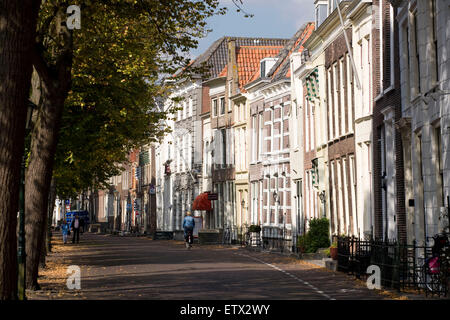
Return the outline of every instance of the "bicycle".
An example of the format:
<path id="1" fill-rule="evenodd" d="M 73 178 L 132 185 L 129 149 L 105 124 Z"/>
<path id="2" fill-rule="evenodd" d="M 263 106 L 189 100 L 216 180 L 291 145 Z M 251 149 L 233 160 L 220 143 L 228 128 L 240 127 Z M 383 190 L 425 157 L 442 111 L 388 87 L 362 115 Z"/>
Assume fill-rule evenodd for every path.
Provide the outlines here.
<path id="1" fill-rule="evenodd" d="M 185 241 L 186 243 L 186 247 L 188 250 L 192 248 L 193 238 L 193 232 L 192 230 L 188 230 L 186 233 L 186 237 Z"/>
<path id="2" fill-rule="evenodd" d="M 450 243 L 448 237 L 449 233 L 440 233 L 426 239 L 433 239 L 432 254 L 430 258 L 423 258 L 423 263 L 419 269 L 418 282 L 421 287 L 431 292 L 447 292 L 449 284 L 450 276 L 449 268 L 450 264 Z"/>
<path id="3" fill-rule="evenodd" d="M 229 227 L 225 227 L 225 229 L 223 235 L 222 244 L 229 244 L 231 243 L 230 238 L 230 229 Z"/>

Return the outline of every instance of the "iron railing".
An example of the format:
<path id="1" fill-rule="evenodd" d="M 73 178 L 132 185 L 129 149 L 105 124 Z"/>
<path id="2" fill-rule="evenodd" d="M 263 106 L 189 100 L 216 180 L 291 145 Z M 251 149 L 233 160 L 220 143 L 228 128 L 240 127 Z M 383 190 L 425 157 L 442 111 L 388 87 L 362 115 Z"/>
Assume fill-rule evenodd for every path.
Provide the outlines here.
<path id="1" fill-rule="evenodd" d="M 297 237 L 289 230 L 285 228 L 273 227 L 262 227 L 260 232 L 250 232 L 247 226 L 238 227 L 234 226 L 230 227 L 225 227 L 223 232 L 222 244 L 237 244 L 246 247 L 250 249 L 272 251 L 284 253 L 297 253 L 296 243 Z"/>
<path id="2" fill-rule="evenodd" d="M 353 275 L 360 279 L 367 279 L 368 275 L 367 270 L 369 266 L 374 265 L 380 267 L 381 286 L 387 288 L 393 288 L 399 291 L 409 289 L 422 291 L 428 294 L 443 296 L 447 296 L 449 289 L 450 275 L 449 252 L 448 248 L 440 253 L 439 258 L 440 264 L 439 268 L 432 273 L 428 264 L 424 262 L 433 257 L 432 248 L 427 246 L 418 246 L 415 241 L 410 245 L 378 240 L 363 240 L 353 237 L 337 237 L 338 249 L 338 271 L 345 272 Z"/>

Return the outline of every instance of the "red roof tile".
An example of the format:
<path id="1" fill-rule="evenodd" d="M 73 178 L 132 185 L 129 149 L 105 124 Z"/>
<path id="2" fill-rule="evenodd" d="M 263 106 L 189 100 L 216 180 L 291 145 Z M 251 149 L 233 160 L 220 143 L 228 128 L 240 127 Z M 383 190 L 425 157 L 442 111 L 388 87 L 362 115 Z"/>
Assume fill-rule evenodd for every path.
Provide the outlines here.
<path id="1" fill-rule="evenodd" d="M 265 58 L 277 56 L 279 52 L 284 46 L 241 46 L 236 48 L 236 56 L 239 82 L 239 86 L 242 90 L 243 86 L 253 79 L 253 75 L 257 72 L 259 75 L 260 61 Z"/>
<path id="2" fill-rule="evenodd" d="M 226 77 L 227 75 L 227 65 L 225 65 L 225 66 L 221 72 L 219 73 L 218 77 Z"/>

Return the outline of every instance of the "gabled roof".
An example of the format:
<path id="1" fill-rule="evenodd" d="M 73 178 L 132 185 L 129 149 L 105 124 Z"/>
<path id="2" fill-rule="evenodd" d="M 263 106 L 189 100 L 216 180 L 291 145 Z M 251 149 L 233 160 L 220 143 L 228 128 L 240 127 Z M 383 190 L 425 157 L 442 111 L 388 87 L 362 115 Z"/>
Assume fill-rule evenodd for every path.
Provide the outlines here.
<path id="1" fill-rule="evenodd" d="M 235 40 L 236 48 L 244 46 L 252 46 L 256 47 L 263 46 L 283 46 L 287 43 L 289 39 L 267 38 L 238 37 L 237 37 L 228 37 L 223 37 L 215 41 L 204 53 L 197 57 L 192 65 L 194 67 L 200 67 L 205 62 L 209 68 L 209 74 L 205 76 L 205 80 L 218 77 L 218 75 L 222 72 L 228 61 L 228 53 L 227 40 Z"/>
<path id="2" fill-rule="evenodd" d="M 303 25 L 294 35 L 280 51 L 276 57 L 277 61 L 271 69 L 264 78 L 261 77 L 259 68 L 250 78 L 247 84 L 255 83 L 259 80 L 265 79 L 274 82 L 278 81 L 282 79 L 290 79 L 290 60 L 289 58 L 292 53 L 298 52 L 302 52 L 304 48 L 303 45 L 304 43 L 309 37 L 314 30 L 314 23 L 310 22 Z"/>
<path id="3" fill-rule="evenodd" d="M 252 75 L 260 69 L 260 61 L 265 58 L 270 57 L 275 57 L 284 46 L 241 46 L 236 48 L 236 58 L 238 71 L 239 87 L 242 91 L 243 86 L 251 79 Z"/>

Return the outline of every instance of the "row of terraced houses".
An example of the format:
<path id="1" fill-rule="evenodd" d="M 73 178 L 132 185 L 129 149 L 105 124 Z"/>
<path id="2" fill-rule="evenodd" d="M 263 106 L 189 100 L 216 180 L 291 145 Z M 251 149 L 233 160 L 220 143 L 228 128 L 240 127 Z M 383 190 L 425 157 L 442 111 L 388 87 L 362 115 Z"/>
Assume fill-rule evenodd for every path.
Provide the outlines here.
<path id="1" fill-rule="evenodd" d="M 304 24 L 290 39 L 222 37 L 193 61 L 192 66 L 207 65 L 209 72 L 168 81 L 174 88 L 171 97 L 181 97 L 174 119 L 165 121 L 172 131 L 158 144 L 144 146 L 132 154 L 123 174 L 112 179 L 110 189 L 94 193 L 92 209 L 98 221 L 107 223 L 116 230 L 162 231 L 181 238 L 183 216 L 191 210 L 200 224 L 198 232 L 213 235 L 219 240 L 224 229 L 231 229 L 231 238 L 238 236 L 236 230 L 251 225 L 261 225 L 263 236 L 292 238 L 305 233 L 311 218 L 327 217 L 330 222 L 330 234 L 423 243 L 442 228 L 443 214 L 449 208 L 450 177 L 450 3 L 445 0 L 355 0 L 349 1 L 315 0 L 315 21 Z M 196 198 L 209 199 L 212 208 L 192 207 Z M 166 109 L 172 106 L 174 100 L 168 99 L 160 105 Z"/>

